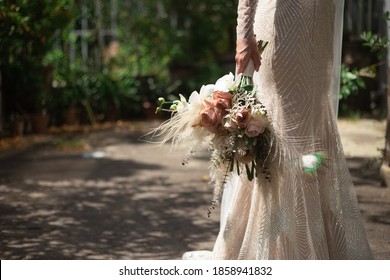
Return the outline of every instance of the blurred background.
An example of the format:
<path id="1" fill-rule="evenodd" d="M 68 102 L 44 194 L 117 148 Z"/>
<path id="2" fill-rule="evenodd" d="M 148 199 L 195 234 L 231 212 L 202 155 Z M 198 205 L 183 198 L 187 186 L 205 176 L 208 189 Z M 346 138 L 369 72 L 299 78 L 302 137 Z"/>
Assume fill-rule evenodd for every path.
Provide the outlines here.
<path id="1" fill-rule="evenodd" d="M 97 122 L 153 116 L 155 101 L 160 96 L 168 97 L 172 93 L 189 93 L 203 83 L 210 83 L 233 67 L 235 36 L 236 1 L 175 1 L 89 0 L 85 1 L 63 0 L 44 0 L 40 1 L 1 1 L 1 41 L 2 135 L 16 134 L 14 122 L 23 120 L 26 132 L 35 131 L 42 127 L 33 123 L 39 116 L 46 115 L 45 120 L 51 125 L 72 124 L 76 122 L 93 124 Z"/>
<path id="2" fill-rule="evenodd" d="M 234 55 L 237 0 L 182 1 L 164 0 L 159 1 L 113 0 L 73 0 L 7 1 L 1 0 L 0 4 L 1 102 L 0 137 L 47 130 L 47 126 L 60 126 L 64 124 L 95 124 L 99 122 L 149 117 L 154 117 L 155 100 L 160 96 L 167 97 L 179 93 L 187 95 L 204 84 L 211 83 L 223 74 L 234 70 Z M 385 1 L 347 0 L 345 5 L 343 55 L 343 62 L 340 97 L 341 101 L 340 116 L 357 117 L 362 116 L 384 118 L 386 114 L 387 55 L 387 27 Z"/>
<path id="3" fill-rule="evenodd" d="M 235 36 L 237 0 L 0 0 L 0 259 L 180 259 L 183 252 L 191 250 L 211 249 L 219 228 L 218 208 L 208 220 L 207 211 L 212 195 L 208 174 L 208 152 L 200 152 L 190 163 L 189 168 L 180 165 L 186 152 L 180 149 L 174 152 L 169 149 L 169 145 L 156 147 L 138 139 L 170 115 L 155 115 L 157 97 L 174 98 L 179 93 L 188 96 L 191 92 L 229 72 L 234 72 Z M 390 182 L 390 159 L 388 99 L 389 62 L 388 41 L 390 0 L 345 0 L 340 94 L 339 125 L 344 150 L 355 186 L 370 242 L 377 259 L 390 259 L 390 188 L 382 187 Z"/>

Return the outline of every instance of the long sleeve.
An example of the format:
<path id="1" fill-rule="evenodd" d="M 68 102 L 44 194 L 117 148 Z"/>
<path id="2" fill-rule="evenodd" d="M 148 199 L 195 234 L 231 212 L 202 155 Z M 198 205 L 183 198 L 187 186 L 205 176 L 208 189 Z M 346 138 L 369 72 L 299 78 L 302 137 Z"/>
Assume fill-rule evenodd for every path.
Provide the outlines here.
<path id="1" fill-rule="evenodd" d="M 251 38 L 253 35 L 253 29 L 254 19 L 256 11 L 258 0 L 239 0 L 237 12 L 238 13 L 237 24 L 237 39 Z"/>

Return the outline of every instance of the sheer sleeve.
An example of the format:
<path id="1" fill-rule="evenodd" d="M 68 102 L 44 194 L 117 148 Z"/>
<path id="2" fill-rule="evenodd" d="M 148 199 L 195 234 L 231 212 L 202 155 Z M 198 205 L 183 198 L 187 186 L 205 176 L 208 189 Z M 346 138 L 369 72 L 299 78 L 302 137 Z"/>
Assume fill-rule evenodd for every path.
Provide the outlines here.
<path id="1" fill-rule="evenodd" d="M 335 5 L 335 15 L 334 28 L 333 61 L 333 65 L 332 88 L 332 97 L 334 113 L 337 119 L 338 114 L 339 100 L 340 82 L 340 78 L 342 55 L 342 50 L 343 28 L 344 1 L 345 0 L 338 0 L 334 1 Z"/>
<path id="2" fill-rule="evenodd" d="M 237 25 L 237 39 L 250 38 L 252 37 L 254 33 L 253 30 L 253 26 L 258 0 L 239 0 L 237 12 L 238 12 Z"/>

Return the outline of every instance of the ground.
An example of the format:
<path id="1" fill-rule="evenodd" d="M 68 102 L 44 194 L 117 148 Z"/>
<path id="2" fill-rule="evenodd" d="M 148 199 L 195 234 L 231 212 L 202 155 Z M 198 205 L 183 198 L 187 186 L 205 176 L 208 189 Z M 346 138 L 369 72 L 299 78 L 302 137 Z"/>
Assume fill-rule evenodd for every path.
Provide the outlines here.
<path id="1" fill-rule="evenodd" d="M 158 122 L 119 122 L 94 129 L 79 129 L 67 128 L 42 136 L 31 136 L 0 141 L 0 259 L 180 259 L 182 254 L 188 250 L 211 249 L 218 232 L 218 208 L 207 218 L 207 209 L 211 201 L 212 189 L 208 184 L 207 151 L 198 154 L 187 166 L 182 166 L 183 150 L 172 152 L 168 146 L 157 146 L 140 141 L 140 137 Z M 390 188 L 382 187 L 379 180 L 380 150 L 384 144 L 384 122 L 369 120 L 348 121 L 340 119 L 339 126 L 344 148 L 362 212 L 370 244 L 377 259 L 390 259 Z"/>

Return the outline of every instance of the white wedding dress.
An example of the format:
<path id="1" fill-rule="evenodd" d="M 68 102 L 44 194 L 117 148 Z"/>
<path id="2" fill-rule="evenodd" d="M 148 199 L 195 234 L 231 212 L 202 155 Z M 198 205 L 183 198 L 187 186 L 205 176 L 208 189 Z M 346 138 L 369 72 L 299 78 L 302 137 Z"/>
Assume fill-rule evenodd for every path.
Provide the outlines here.
<path id="1" fill-rule="evenodd" d="M 265 104 L 274 129 L 286 142 L 280 144 L 280 152 L 271 169 L 271 182 L 266 181 L 261 174 L 251 182 L 242 177 L 235 176 L 225 185 L 221 211 L 221 227 L 212 252 L 202 251 L 184 253 L 183 259 L 371 259 L 372 255 L 367 239 L 351 178 L 345 160 L 336 122 L 337 103 L 334 94 L 338 87 L 340 57 L 341 29 L 335 22 L 341 23 L 343 1 L 331 0 L 240 0 L 238 8 L 238 21 L 237 34 L 239 38 L 249 37 L 255 34 L 257 39 L 270 42 L 262 56 L 262 64 L 258 72 L 254 73 L 254 80 L 258 88 L 258 97 Z M 327 157 L 325 164 L 312 176 L 304 173 L 299 157 L 319 151 L 324 152 Z"/>

